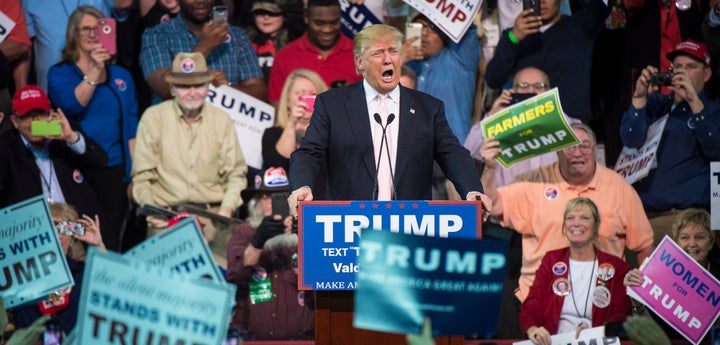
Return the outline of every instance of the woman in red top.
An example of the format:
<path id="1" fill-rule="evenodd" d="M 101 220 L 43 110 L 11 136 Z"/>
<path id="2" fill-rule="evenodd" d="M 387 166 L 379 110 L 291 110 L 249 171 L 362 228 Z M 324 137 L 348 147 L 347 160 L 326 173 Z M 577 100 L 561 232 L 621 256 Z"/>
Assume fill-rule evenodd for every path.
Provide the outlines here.
<path id="1" fill-rule="evenodd" d="M 570 201 L 564 210 L 563 233 L 570 243 L 569 247 L 548 252 L 543 259 L 527 298 L 521 306 L 520 323 L 522 332 L 528 336 L 533 343 L 541 345 L 551 345 L 550 336 L 555 334 L 571 332 L 578 334 L 583 329 L 600 326 L 608 322 L 624 321 L 631 312 L 631 304 L 623 283 L 623 278 L 631 267 L 620 259 L 597 249 L 593 243 L 598 234 L 600 220 L 598 208 L 590 199 L 580 197 Z"/>

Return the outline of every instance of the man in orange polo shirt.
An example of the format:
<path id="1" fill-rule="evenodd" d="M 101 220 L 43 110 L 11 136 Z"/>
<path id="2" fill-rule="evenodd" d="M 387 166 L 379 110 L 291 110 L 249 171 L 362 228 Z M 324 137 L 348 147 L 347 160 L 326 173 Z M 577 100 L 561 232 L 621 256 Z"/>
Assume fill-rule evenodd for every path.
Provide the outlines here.
<path id="1" fill-rule="evenodd" d="M 597 163 L 595 155 L 596 135 L 586 124 L 578 123 L 571 126 L 582 143 L 558 152 L 558 162 L 521 174 L 513 183 L 497 189 L 493 178 L 498 165 L 495 158 L 500 152 L 498 141 L 491 138 L 482 145 L 481 152 L 486 164 L 482 177 L 482 182 L 486 193 L 493 201 L 492 215 L 500 217 L 501 225 L 514 229 L 523 236 L 522 247 L 523 256 L 519 286 L 515 293 L 519 303 L 526 298 L 542 259 L 546 252 L 568 246 L 562 232 L 563 212 L 569 200 L 580 196 L 590 198 L 599 208 L 601 220 L 597 244 L 600 249 L 623 259 L 625 248 L 637 254 L 637 262 L 641 262 L 653 251 L 653 233 L 639 197 L 633 188 L 617 173 Z"/>

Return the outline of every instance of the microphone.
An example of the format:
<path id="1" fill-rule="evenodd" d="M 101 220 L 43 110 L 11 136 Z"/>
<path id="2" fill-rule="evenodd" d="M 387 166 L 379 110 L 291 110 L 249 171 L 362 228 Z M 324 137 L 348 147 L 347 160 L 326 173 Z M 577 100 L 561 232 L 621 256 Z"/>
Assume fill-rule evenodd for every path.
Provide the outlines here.
<path id="1" fill-rule="evenodd" d="M 377 164 L 376 168 L 376 172 L 374 180 L 372 195 L 372 200 L 377 200 L 378 196 L 378 178 L 381 159 L 382 155 L 382 151 L 383 143 L 386 138 L 385 130 L 386 132 L 386 126 L 383 126 L 381 117 L 377 112 L 373 116 L 375 122 L 379 124 L 383 130 L 383 134 L 380 145 Z"/>
<path id="2" fill-rule="evenodd" d="M 392 157 L 389 150 L 389 141 L 386 136 L 386 128 L 392 123 L 396 116 L 392 113 L 388 115 L 386 126 L 383 129 L 383 138 L 385 142 L 385 146 L 388 157 L 388 160 L 391 178 L 392 184 L 392 200 L 397 200 L 396 187 L 395 178 L 392 163 L 391 161 Z"/>

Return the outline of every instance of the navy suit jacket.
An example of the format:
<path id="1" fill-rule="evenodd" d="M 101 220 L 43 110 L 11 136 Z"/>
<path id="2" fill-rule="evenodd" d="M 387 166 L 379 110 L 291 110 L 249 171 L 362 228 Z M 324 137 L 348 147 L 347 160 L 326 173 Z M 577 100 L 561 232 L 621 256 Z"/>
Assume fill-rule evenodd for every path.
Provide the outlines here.
<path id="1" fill-rule="evenodd" d="M 305 136 L 300 146 L 291 156 L 290 181 L 292 190 L 308 185 L 314 192 L 318 183 L 327 183 L 326 200 L 372 200 L 377 165 L 375 161 L 369 116 L 363 84 L 359 82 L 342 88 L 332 89 L 318 96 L 315 103 L 315 109 Z M 428 200 L 432 198 L 431 185 L 434 159 L 447 175 L 463 198 L 470 191 L 483 192 L 480 177 L 467 150 L 460 143 L 447 124 L 442 101 L 423 93 L 400 86 L 400 103 L 398 144 L 396 162 L 393 167 L 397 200 Z M 323 165 L 327 165 L 327 182 L 318 180 Z M 323 199 L 322 195 L 313 195 L 317 199 Z"/>

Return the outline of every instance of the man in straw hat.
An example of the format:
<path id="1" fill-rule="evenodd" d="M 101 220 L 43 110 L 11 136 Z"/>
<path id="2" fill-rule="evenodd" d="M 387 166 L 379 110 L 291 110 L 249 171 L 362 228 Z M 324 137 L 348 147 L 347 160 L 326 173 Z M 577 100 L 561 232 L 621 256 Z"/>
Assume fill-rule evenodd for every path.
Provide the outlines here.
<path id="1" fill-rule="evenodd" d="M 191 204 L 228 217 L 242 204 L 240 193 L 246 186 L 247 167 L 237 138 L 232 120 L 220 109 L 205 102 L 208 92 L 209 83 L 213 78 L 209 72 L 203 55 L 199 53 L 179 53 L 174 59 L 171 71 L 164 78 L 170 85 L 173 98 L 151 107 L 142 116 L 137 133 L 132 172 L 133 184 L 132 193 L 136 202 L 141 205 L 147 204 L 170 208 L 185 204 Z M 218 226 L 203 218 L 206 236 L 219 265 L 225 267 L 226 242 L 230 232 L 218 232 Z M 148 235 L 153 235 L 167 227 L 167 221 L 148 215 Z"/>

